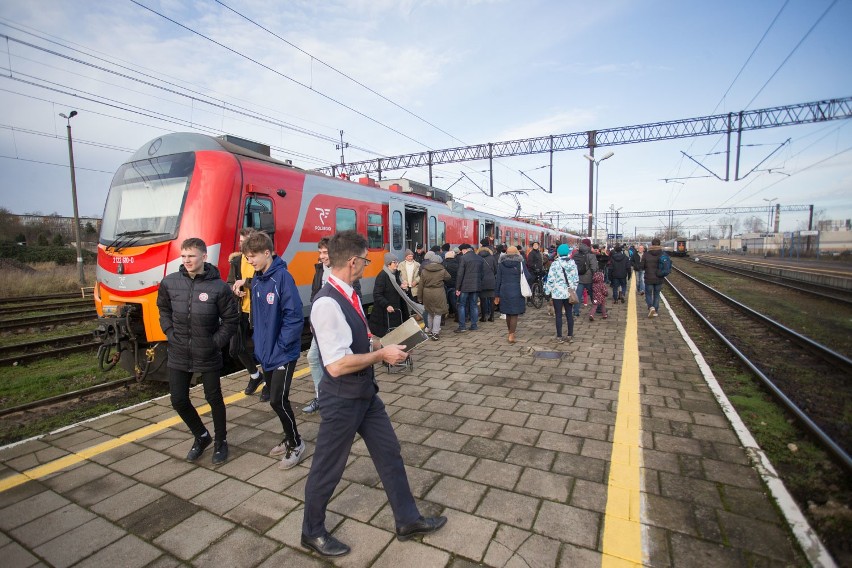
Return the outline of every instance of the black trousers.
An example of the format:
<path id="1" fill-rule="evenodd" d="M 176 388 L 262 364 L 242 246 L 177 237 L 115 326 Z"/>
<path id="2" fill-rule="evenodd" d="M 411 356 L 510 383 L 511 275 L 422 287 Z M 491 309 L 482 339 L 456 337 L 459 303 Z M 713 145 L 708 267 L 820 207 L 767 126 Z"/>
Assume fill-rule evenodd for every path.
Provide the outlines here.
<path id="1" fill-rule="evenodd" d="M 302 530 L 304 535 L 315 538 L 326 534 L 325 521 L 327 505 L 342 476 L 356 432 L 363 438 L 380 478 L 393 511 L 397 528 L 415 521 L 419 518 L 419 513 L 407 479 L 399 443 L 383 403 L 377 395 L 367 399 L 347 399 L 331 395 L 320 388 L 320 411 L 322 419 L 320 424 L 310 471 L 305 489 L 305 510 Z"/>
<path id="2" fill-rule="evenodd" d="M 196 438 L 203 436 L 207 431 L 198 413 L 192 404 L 189 395 L 189 390 L 193 372 L 171 369 L 168 370 L 171 402 L 172 406 Z M 220 384 L 220 370 L 201 372 L 202 382 L 206 400 L 210 406 L 214 427 L 216 441 L 226 440 L 226 411 Z"/>
<path id="3" fill-rule="evenodd" d="M 295 417 L 289 399 L 289 394 L 297 359 L 285 365 L 270 372 L 265 370 L 265 375 L 270 378 L 270 405 L 280 419 L 285 437 L 291 447 L 296 448 L 302 442 L 298 432 Z"/>

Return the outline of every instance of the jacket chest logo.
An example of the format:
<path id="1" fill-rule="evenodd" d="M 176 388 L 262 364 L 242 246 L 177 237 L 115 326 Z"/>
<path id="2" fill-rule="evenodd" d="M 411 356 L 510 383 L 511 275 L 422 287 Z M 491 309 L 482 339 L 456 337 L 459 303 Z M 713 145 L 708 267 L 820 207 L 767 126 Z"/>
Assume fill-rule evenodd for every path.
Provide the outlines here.
<path id="1" fill-rule="evenodd" d="M 269 292 L 266 296 L 266 300 L 269 305 L 273 305 L 275 300 L 275 296 L 274 292 Z"/>
<path id="2" fill-rule="evenodd" d="M 205 302 L 210 298 L 206 292 L 201 292 L 198 297 L 200 301 Z"/>

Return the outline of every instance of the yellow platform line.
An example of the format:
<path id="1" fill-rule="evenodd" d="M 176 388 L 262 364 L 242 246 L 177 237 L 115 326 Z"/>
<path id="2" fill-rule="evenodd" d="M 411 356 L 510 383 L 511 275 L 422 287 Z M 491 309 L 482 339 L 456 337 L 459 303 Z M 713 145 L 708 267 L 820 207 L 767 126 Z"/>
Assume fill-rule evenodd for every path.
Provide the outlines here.
<path id="1" fill-rule="evenodd" d="M 641 422 L 638 339 L 638 327 L 636 309 L 636 293 L 634 288 L 628 296 L 626 325 L 623 352 L 622 369 L 618 394 L 615 427 L 608 484 L 607 503 L 605 512 L 601 566 L 605 568 L 643 566 L 641 516 Z"/>
<path id="2" fill-rule="evenodd" d="M 96 445 L 70 454 L 63 457 L 0 480 L 0 493 L 21 485 L 27 481 L 40 479 L 121 446 L 158 433 L 171 427 L 182 423 L 180 416 L 173 416 L 156 423 L 149 425 Z M 247 397 L 243 392 L 239 392 L 223 399 L 226 405 L 239 401 Z M 299 378 L 309 373 L 309 369 L 306 367 L 294 373 L 293 378 Z M 212 409 L 206 404 L 197 408 L 199 415 L 206 414 Z"/>

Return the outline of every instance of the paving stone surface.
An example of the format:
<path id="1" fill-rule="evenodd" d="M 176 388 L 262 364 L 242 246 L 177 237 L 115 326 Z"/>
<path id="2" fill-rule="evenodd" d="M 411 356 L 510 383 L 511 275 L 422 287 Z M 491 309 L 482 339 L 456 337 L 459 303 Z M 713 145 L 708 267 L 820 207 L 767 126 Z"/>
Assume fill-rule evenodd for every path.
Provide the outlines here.
<path id="1" fill-rule="evenodd" d="M 214 468 L 209 450 L 195 464 L 184 461 L 192 439 L 181 423 L 0 493 L 0 557 L 4 568 L 32 566 L 259 566 L 444 567 L 599 566 L 602 560 L 611 454 L 613 450 L 628 304 L 610 307 L 608 320 L 576 318 L 573 344 L 555 344 L 553 317 L 531 308 L 520 319 L 517 344 L 507 344 L 505 321 L 480 323 L 480 330 L 424 343 L 412 354 L 416 365 L 410 372 L 389 374 L 383 366 L 376 366 L 381 394 L 398 435 L 411 489 L 423 514 L 448 516 L 447 527 L 432 535 L 402 543 L 395 538 L 395 523 L 384 490 L 363 440 L 356 437 L 344 476 L 329 505 L 326 528 L 352 547 L 352 554 L 329 562 L 299 545 L 304 493 L 321 416 L 303 414 L 300 408 L 314 396 L 309 375 L 294 379 L 291 395 L 301 434 L 309 446 L 306 460 L 284 472 L 267 452 L 282 439 L 279 418 L 256 395 L 239 399 L 228 406 L 230 461 Z M 652 320 L 639 297 L 638 322 L 642 454 L 641 487 L 644 563 L 652 567 L 804 566 L 790 534 L 665 308 Z M 0 480 L 174 416 L 167 396 L 145 405 L 0 450 Z M 224 396 L 243 392 L 245 374 L 222 378 Z M 559 352 L 559 358 L 536 358 L 537 351 Z M 205 403 L 198 388 L 191 397 L 197 406 Z"/>

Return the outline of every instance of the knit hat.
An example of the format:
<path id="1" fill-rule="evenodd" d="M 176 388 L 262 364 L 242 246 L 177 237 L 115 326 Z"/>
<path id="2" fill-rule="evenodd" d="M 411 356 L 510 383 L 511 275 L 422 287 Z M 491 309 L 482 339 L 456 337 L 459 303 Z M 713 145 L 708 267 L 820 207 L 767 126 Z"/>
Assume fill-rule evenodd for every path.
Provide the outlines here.
<path id="1" fill-rule="evenodd" d="M 591 247 L 591 241 L 589 238 L 586 238 L 582 239 L 581 243 Z"/>
<path id="2" fill-rule="evenodd" d="M 414 253 L 410 249 L 406 249 L 405 254 L 404 256 L 406 257 L 410 255 L 414 256 L 413 255 Z"/>
<path id="3" fill-rule="evenodd" d="M 387 265 L 391 264 L 393 262 L 399 262 L 399 259 L 392 253 L 389 252 L 384 254 L 384 264 Z"/>
<path id="4" fill-rule="evenodd" d="M 434 252 L 430 251 L 425 254 L 424 259 L 425 260 L 431 263 L 442 263 L 442 260 L 440 256 Z"/>
<path id="5" fill-rule="evenodd" d="M 517 247 L 513 245 L 514 246 L 509 246 L 506 251 L 507 256 L 508 255 L 518 255 L 519 251 Z"/>
<path id="6" fill-rule="evenodd" d="M 566 257 L 570 255 L 571 251 L 571 247 L 567 244 L 562 243 L 564 244 L 560 244 L 557 248 L 557 252 L 558 256 Z"/>
<path id="7" fill-rule="evenodd" d="M 455 258 L 456 254 L 453 250 L 448 250 L 445 254 L 445 259 L 448 259 Z"/>
<path id="8" fill-rule="evenodd" d="M 484 238 L 480 240 L 480 245 L 485 247 L 489 246 L 490 242 L 490 239 L 487 237 Z"/>

